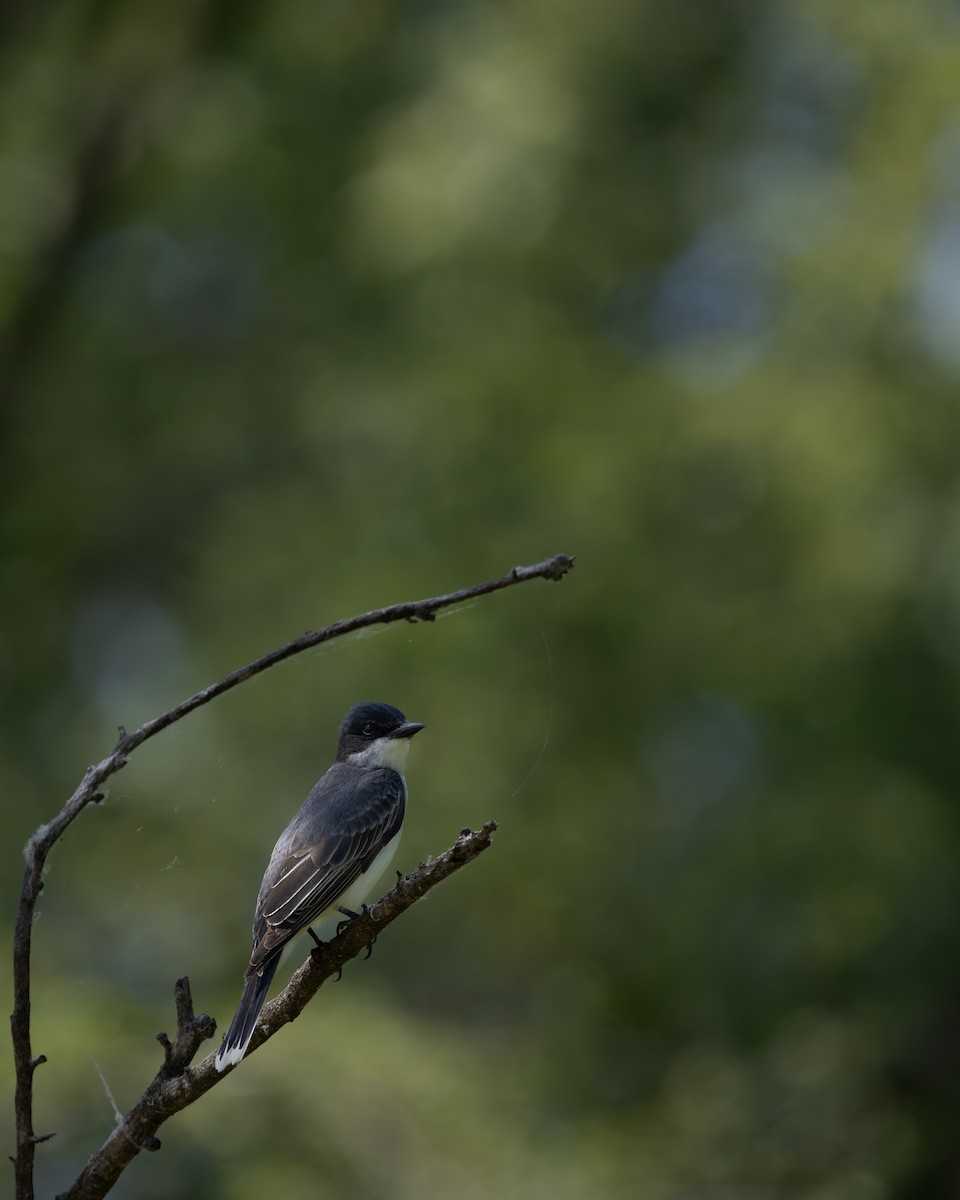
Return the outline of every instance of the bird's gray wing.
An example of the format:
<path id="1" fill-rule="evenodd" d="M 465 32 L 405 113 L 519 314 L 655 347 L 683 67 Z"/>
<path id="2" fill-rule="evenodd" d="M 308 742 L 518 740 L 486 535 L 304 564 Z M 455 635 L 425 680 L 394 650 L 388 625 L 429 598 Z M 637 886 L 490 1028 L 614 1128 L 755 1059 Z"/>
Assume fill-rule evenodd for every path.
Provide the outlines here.
<path id="1" fill-rule="evenodd" d="M 256 971 L 264 957 L 292 938 L 336 902 L 371 864 L 380 850 L 397 834 L 402 824 L 405 806 L 405 790 L 402 778 L 393 771 L 358 771 L 340 787 L 313 793 L 278 844 L 279 849 L 286 839 L 290 848 L 286 854 L 274 855 L 261 887 L 254 926 L 254 944 L 249 971 Z"/>

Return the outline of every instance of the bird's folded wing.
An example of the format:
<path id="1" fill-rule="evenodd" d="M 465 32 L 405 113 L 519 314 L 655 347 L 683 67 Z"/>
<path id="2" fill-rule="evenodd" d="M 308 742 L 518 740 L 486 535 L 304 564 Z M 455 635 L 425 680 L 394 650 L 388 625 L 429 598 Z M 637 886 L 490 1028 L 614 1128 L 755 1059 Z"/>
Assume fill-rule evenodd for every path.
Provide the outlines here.
<path id="1" fill-rule="evenodd" d="M 339 866 L 332 866 L 328 863 L 317 864 L 312 853 L 286 859 L 282 865 L 283 872 L 265 898 L 262 916 L 269 927 L 283 926 L 295 931 L 305 927 L 334 902 L 358 877 L 362 869 L 361 858 L 351 855 Z"/>
<path id="2" fill-rule="evenodd" d="M 311 845 L 299 847 L 274 866 L 275 880 L 260 893 L 251 968 L 255 969 L 264 955 L 275 949 L 314 921 L 340 897 L 371 864 L 377 853 L 399 830 L 403 817 L 404 803 L 403 786 L 398 779 L 398 787 L 388 792 L 379 791 L 357 805 L 338 831 L 330 830 Z"/>

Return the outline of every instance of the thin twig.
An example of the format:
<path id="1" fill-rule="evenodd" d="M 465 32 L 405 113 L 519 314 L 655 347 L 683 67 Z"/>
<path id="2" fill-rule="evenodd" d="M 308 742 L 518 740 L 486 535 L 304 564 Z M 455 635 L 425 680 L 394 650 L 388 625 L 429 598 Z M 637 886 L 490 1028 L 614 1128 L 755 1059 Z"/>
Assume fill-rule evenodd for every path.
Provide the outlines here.
<path id="1" fill-rule="evenodd" d="M 155 1134 L 163 1123 L 222 1081 L 235 1067 L 218 1072 L 213 1051 L 195 1067 L 189 1065 L 201 1042 L 214 1034 L 215 1022 L 208 1016 L 193 1017 L 188 980 L 180 979 L 176 986 L 178 1030 L 174 1046 L 166 1034 L 157 1035 L 164 1047 L 164 1061 L 140 1099 L 120 1121 L 72 1185 L 56 1200 L 98 1200 L 106 1195 L 132 1160 L 142 1151 L 157 1151 L 161 1145 Z M 496 823 L 490 820 L 479 831 L 463 830 L 454 846 L 402 878 L 382 899 L 344 927 L 336 937 L 312 950 L 282 993 L 263 1008 L 247 1056 L 299 1015 L 324 982 L 367 946 L 388 925 L 437 884 L 489 847 Z"/>
<path id="2" fill-rule="evenodd" d="M 33 1074 L 45 1056 L 33 1057 L 30 1020 L 30 967 L 32 928 L 37 900 L 43 887 L 42 876 L 48 854 L 66 830 L 88 805 L 102 800 L 101 785 L 125 766 L 130 752 L 198 708 L 263 671 L 303 651 L 370 626 L 400 621 L 433 621 L 438 611 L 467 600 L 538 578 L 559 581 L 575 564 L 572 556 L 560 554 L 542 562 L 513 569 L 508 575 L 436 597 L 392 605 L 339 621 L 304 635 L 236 670 L 130 733 L 121 726 L 114 750 L 101 761 L 88 767 L 75 791 L 54 819 L 35 830 L 24 850 L 26 862 L 16 917 L 13 954 L 14 1006 L 11 1021 L 16 1076 L 15 1101 L 17 1148 L 15 1160 L 16 1200 L 34 1200 L 33 1170 L 36 1144 L 52 1135 L 36 1135 L 33 1128 Z"/>

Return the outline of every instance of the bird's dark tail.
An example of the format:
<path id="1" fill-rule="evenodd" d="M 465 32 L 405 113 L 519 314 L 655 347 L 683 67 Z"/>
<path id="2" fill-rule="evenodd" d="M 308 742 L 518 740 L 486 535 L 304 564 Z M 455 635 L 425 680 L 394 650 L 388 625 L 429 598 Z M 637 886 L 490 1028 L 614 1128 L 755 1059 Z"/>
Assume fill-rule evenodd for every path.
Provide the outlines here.
<path id="1" fill-rule="evenodd" d="M 216 1069 L 220 1071 L 241 1061 L 250 1041 L 259 1015 L 280 959 L 280 949 L 274 955 L 265 961 L 259 972 L 248 977 L 245 981 L 243 991 L 235 1015 L 218 1052 L 215 1062 Z"/>

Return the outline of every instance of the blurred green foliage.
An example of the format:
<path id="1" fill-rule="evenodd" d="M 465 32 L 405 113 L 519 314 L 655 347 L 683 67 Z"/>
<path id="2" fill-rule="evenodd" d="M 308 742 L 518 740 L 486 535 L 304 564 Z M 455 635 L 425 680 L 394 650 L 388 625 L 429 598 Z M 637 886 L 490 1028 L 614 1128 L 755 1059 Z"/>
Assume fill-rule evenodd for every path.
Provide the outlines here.
<path id="1" fill-rule="evenodd" d="M 822 0 L 519 0 L 515 3 L 341 0 L 156 5 L 79 0 L 70 5 L 9 6 L 0 17 L 0 304 L 4 358 L 0 420 L 0 786 L 6 802 L 3 919 L 10 929 L 26 836 L 53 813 L 115 736 L 274 645 L 340 616 L 465 585 L 561 550 L 579 555 L 573 576 L 491 597 L 425 626 L 394 628 L 310 654 L 250 683 L 143 748 L 54 853 L 35 938 L 35 1048 L 49 1057 L 36 1082 L 41 1195 L 67 1183 L 114 1122 L 101 1074 L 122 1109 L 135 1100 L 159 1060 L 153 1034 L 173 1023 L 172 981 L 188 973 L 198 1008 L 227 1021 L 239 990 L 253 900 L 271 844 L 331 756 L 339 715 L 356 699 L 386 699 L 429 726 L 410 756 L 411 811 L 398 865 L 408 867 L 488 816 L 502 822 L 495 848 L 397 925 L 296 1023 L 165 1131 L 163 1152 L 136 1161 L 115 1194 L 130 1197 L 393 1197 L 892 1200 L 959 1196 L 960 958 L 957 719 L 960 708 L 960 7 L 955 0 L 830 4 Z"/>

